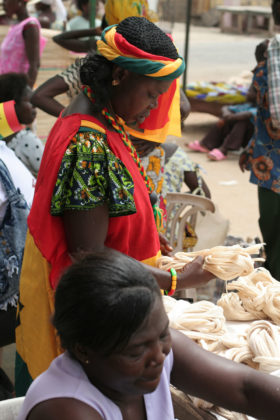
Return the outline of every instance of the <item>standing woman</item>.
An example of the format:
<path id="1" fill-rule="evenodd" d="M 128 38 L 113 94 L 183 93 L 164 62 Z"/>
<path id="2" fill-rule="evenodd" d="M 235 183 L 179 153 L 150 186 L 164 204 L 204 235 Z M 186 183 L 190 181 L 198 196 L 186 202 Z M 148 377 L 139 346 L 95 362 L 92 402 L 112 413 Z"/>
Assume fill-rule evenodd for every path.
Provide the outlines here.
<path id="1" fill-rule="evenodd" d="M 32 88 L 35 83 L 40 65 L 40 57 L 46 42 L 45 38 L 42 37 L 40 33 L 41 29 L 39 21 L 34 17 L 29 17 L 27 9 L 27 2 L 22 0 L 4 0 L 3 3 L 4 9 L 8 17 L 17 16 L 18 23 L 11 26 L 1 45 L 0 66 L 0 74 L 12 72 L 19 73 L 23 73 L 27 74 L 29 86 Z"/>
<path id="2" fill-rule="evenodd" d="M 152 207 L 153 201 L 145 172 L 124 128 L 124 123 L 142 123 L 153 108 L 157 108 L 159 96 L 167 91 L 173 80 L 180 76 L 184 69 L 184 62 L 169 37 L 155 25 L 144 18 L 129 17 L 116 26 L 107 28 L 98 42 L 99 55 L 89 55 L 83 64 L 80 72 L 83 89 L 59 117 L 51 132 L 47 141 L 36 185 L 35 197 L 28 221 L 29 232 L 27 236 L 20 286 L 20 295 L 18 325 L 16 329 L 17 351 L 16 376 L 17 395 L 24 395 L 28 386 L 34 378 L 47 369 L 50 363 L 61 351 L 60 344 L 50 323 L 50 316 L 53 311 L 53 297 L 61 272 L 75 260 L 79 259 L 81 252 L 101 251 L 107 248 L 113 248 L 147 265 L 156 278 L 161 289 L 171 291 L 172 282 L 170 274 L 154 267 L 160 252 L 160 243 Z M 177 288 L 195 287 L 210 280 L 213 276 L 202 269 L 203 261 L 199 259 L 187 265 L 183 272 L 178 273 Z"/>

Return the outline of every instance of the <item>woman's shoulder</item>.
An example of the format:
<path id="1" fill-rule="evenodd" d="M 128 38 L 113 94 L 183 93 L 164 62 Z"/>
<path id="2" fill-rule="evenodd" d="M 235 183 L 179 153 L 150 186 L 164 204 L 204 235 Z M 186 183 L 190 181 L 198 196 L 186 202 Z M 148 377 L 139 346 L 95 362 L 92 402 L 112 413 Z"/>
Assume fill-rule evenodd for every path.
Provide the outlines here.
<path id="1" fill-rule="evenodd" d="M 66 352 L 54 359 L 49 368 L 32 383 L 25 398 L 18 420 L 36 420 L 48 420 L 53 418 L 72 420 L 98 420 L 102 419 L 100 407 L 107 407 L 106 412 L 114 411 L 114 407 L 108 400 L 89 380 L 80 364 L 75 360 Z"/>
<path id="2" fill-rule="evenodd" d="M 79 400 L 72 398 L 54 398 L 49 400 L 44 401 L 38 404 L 33 408 L 28 417 L 28 420 L 48 420 L 51 418 L 58 418 L 61 420 L 99 420 L 104 419 L 94 408 L 83 402 Z"/>
<path id="3" fill-rule="evenodd" d="M 21 24 L 22 28 L 27 29 L 29 27 L 40 27 L 40 24 L 37 18 L 33 16 L 29 16 L 29 17 L 20 22 L 20 26 Z"/>
<path id="4" fill-rule="evenodd" d="M 84 159 L 87 155 L 89 160 L 94 161 L 96 160 L 96 155 L 103 155 L 105 156 L 109 151 L 106 134 L 105 130 L 97 124 L 90 121 L 85 121 L 81 120 L 81 125 L 76 134 L 71 140 L 66 150 L 64 157 L 66 158 L 70 155 L 74 156 L 75 155 L 80 156 Z"/>

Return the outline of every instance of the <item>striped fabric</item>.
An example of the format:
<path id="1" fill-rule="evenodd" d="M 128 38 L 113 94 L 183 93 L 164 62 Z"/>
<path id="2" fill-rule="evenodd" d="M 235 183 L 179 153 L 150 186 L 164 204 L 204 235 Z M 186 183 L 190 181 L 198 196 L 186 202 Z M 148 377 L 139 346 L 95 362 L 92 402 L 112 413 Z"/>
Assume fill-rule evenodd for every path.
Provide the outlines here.
<path id="1" fill-rule="evenodd" d="M 268 58 L 267 62 L 268 66 L 268 91 L 269 107 L 272 123 L 275 128 L 280 128 L 280 35 L 276 35 L 274 39 L 269 43 L 268 50 Z"/>
<path id="2" fill-rule="evenodd" d="M 1 103 L 0 104 L 0 139 L 2 139 L 16 132 L 21 130 L 23 128 L 19 122 L 15 111 L 15 102 L 13 100 Z"/>
<path id="3" fill-rule="evenodd" d="M 116 30 L 117 25 L 112 25 L 104 30 L 102 34 L 101 39 L 97 41 L 98 52 L 103 55 L 107 59 L 124 68 L 132 72 L 154 78 L 158 80 L 173 80 L 179 77 L 183 72 L 185 68 L 185 63 L 182 57 L 179 56 L 176 60 L 165 57 L 154 55 L 146 52 L 131 44 L 120 34 Z"/>

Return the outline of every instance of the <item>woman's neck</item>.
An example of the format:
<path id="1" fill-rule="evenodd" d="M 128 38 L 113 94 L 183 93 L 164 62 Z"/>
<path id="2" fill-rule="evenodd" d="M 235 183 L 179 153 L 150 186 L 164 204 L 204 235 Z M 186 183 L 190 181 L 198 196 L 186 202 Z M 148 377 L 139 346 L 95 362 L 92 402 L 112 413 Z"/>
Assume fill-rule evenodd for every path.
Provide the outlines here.
<path id="1" fill-rule="evenodd" d="M 29 17 L 29 15 L 25 6 L 25 4 L 17 13 L 17 18 L 20 23 L 22 21 Z"/>
<path id="2" fill-rule="evenodd" d="M 84 366 L 84 370 L 90 382 L 104 395 L 113 402 L 121 409 L 127 406 L 128 405 L 133 404 L 138 401 L 143 399 L 143 395 L 132 395 L 124 394 L 113 389 L 106 385 L 96 377 L 92 377 L 91 375 L 87 373 L 87 369 Z"/>

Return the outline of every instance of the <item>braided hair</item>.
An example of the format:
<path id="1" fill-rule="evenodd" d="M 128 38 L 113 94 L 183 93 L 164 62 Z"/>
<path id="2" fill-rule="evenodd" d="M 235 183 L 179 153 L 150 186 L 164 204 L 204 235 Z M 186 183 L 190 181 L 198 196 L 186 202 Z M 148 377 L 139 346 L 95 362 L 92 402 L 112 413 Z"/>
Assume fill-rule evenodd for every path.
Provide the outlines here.
<path id="1" fill-rule="evenodd" d="M 163 56 L 174 60 L 178 58 L 178 53 L 171 39 L 159 28 L 154 24 L 142 17 L 129 17 L 120 22 L 117 27 L 116 31 L 122 35 L 129 43 L 150 54 Z M 114 64 L 102 56 L 92 53 L 86 57 L 80 70 L 80 77 L 82 84 L 90 86 L 95 96 L 95 101 L 94 108 L 96 112 L 101 111 L 110 99 L 112 90 L 112 72 Z"/>

